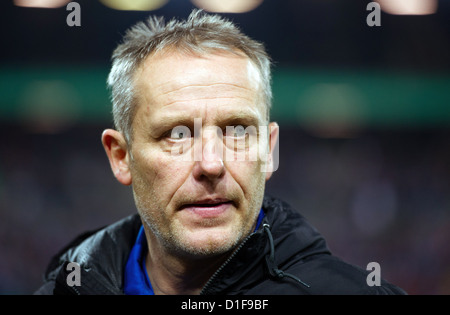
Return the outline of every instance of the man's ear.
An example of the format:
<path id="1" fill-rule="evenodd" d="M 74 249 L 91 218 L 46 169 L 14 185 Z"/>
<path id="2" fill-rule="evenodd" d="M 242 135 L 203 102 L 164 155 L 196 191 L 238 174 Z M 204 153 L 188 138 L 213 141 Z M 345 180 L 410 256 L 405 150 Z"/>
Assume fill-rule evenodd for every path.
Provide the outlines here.
<path id="1" fill-rule="evenodd" d="M 266 166 L 266 181 L 269 180 L 273 173 L 273 172 L 277 170 L 278 166 L 278 155 L 279 155 L 277 143 L 278 142 L 279 130 L 279 125 L 275 122 L 271 122 L 269 125 L 269 147 L 268 160 Z"/>
<path id="2" fill-rule="evenodd" d="M 128 147 L 125 139 L 123 135 L 119 132 L 115 130 L 111 129 L 106 129 L 102 134 L 102 143 L 108 157 L 112 171 L 113 171 L 114 175 L 119 182 L 124 185 L 130 185 L 132 181 L 131 175 L 129 167 L 129 156 Z"/>

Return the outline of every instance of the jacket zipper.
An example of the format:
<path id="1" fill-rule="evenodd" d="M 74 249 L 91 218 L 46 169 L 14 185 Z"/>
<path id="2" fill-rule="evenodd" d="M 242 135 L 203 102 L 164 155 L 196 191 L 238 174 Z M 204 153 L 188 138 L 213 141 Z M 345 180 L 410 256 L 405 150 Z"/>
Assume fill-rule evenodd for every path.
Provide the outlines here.
<path id="1" fill-rule="evenodd" d="M 200 295 L 204 295 L 208 294 L 209 287 L 216 279 L 221 272 L 233 259 L 237 254 L 244 246 L 250 238 L 256 234 L 256 231 L 245 238 L 232 254 L 216 271 L 210 278 L 202 289 L 200 293 Z"/>
<path id="2" fill-rule="evenodd" d="M 76 292 L 76 295 L 81 295 L 80 291 L 76 288 L 74 287 L 72 287 L 72 290 Z"/>

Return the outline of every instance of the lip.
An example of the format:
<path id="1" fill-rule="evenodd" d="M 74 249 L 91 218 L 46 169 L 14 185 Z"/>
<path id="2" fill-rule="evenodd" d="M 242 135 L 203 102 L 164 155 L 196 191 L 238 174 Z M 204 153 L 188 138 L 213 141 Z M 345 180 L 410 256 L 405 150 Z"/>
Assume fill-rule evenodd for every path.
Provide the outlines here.
<path id="1" fill-rule="evenodd" d="M 226 199 L 207 199 L 203 200 L 197 201 L 193 203 L 184 205 L 181 210 L 190 212 L 203 218 L 210 218 L 217 217 L 221 215 L 230 210 L 233 205 L 233 201 Z"/>

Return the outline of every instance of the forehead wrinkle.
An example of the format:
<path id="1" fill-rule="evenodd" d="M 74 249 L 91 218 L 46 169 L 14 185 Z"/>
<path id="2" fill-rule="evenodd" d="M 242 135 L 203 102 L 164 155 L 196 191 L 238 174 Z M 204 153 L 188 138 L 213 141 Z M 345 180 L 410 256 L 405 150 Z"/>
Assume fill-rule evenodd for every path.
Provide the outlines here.
<path id="1" fill-rule="evenodd" d="M 224 97 L 217 96 L 215 97 L 205 97 L 189 99 L 178 100 L 168 101 L 170 102 L 164 104 L 163 107 L 167 108 L 167 107 L 175 105 L 181 105 L 184 103 L 186 103 L 194 101 L 206 101 L 210 100 L 229 99 L 231 100 L 242 99 L 250 103 L 255 103 L 255 101 L 250 98 L 240 96 L 240 97 L 233 96 L 228 97 L 222 96 Z M 222 107 L 219 105 L 213 105 L 214 107 L 218 108 Z"/>
<path id="2" fill-rule="evenodd" d="M 178 87 L 164 91 L 156 96 L 168 95 L 186 90 L 186 89 L 195 88 L 209 88 L 225 86 L 224 87 L 236 88 L 251 92 L 255 92 L 253 89 L 242 86 L 242 85 L 230 83 L 226 82 L 228 83 L 222 83 L 200 84 L 189 84 Z M 168 85 L 171 83 L 167 83 L 165 84 L 161 84 L 164 85 Z"/>

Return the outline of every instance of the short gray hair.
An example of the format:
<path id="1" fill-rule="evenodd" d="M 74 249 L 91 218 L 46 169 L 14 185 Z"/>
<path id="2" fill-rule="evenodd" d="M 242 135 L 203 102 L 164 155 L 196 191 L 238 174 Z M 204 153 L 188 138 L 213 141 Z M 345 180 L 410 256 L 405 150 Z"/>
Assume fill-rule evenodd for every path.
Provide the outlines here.
<path id="1" fill-rule="evenodd" d="M 210 53 L 217 49 L 246 55 L 254 64 L 261 74 L 263 99 L 266 107 L 266 117 L 268 122 L 272 100 L 271 79 L 271 61 L 262 43 L 256 41 L 243 34 L 233 23 L 218 15 L 207 14 L 200 10 L 194 9 L 186 20 L 181 21 L 174 19 L 165 24 L 163 17 L 150 16 L 147 20 L 136 24 L 128 30 L 123 38 L 123 42 L 117 46 L 112 55 L 112 66 L 106 83 L 111 91 L 112 109 L 115 128 L 125 136 L 126 141 L 130 144 L 132 140 L 132 125 L 136 110 L 136 97 L 134 93 L 133 80 L 135 71 L 149 55 L 165 48 L 175 48 L 181 51 L 200 54 Z"/>

